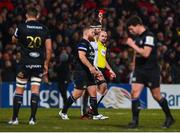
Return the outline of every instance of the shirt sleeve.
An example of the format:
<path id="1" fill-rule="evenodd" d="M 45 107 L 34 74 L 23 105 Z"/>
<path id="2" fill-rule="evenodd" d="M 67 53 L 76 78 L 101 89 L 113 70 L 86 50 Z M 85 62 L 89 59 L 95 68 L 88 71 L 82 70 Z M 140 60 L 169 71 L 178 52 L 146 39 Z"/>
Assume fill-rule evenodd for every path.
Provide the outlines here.
<path id="1" fill-rule="evenodd" d="M 45 39 L 51 39 L 50 31 L 46 28 L 46 33 L 45 31 L 46 35 L 45 33 Z"/>
<path id="2" fill-rule="evenodd" d="M 78 46 L 78 51 L 82 51 L 86 52 L 87 51 L 87 47 L 85 43 L 79 43 Z"/>
<path id="3" fill-rule="evenodd" d="M 154 37 L 152 36 L 146 36 L 145 41 L 144 45 L 145 44 L 147 46 L 154 47 L 155 46 Z"/>
<path id="4" fill-rule="evenodd" d="M 19 28 L 18 26 L 15 30 L 14 37 L 18 39 L 19 37 Z"/>

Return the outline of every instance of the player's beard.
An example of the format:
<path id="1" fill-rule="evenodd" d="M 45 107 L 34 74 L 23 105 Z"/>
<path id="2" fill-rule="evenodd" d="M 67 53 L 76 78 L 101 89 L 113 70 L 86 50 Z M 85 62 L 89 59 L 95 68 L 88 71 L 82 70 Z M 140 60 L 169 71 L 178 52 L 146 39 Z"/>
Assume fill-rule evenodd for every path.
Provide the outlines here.
<path id="1" fill-rule="evenodd" d="M 90 42 L 94 42 L 95 40 L 93 36 L 89 36 L 88 39 Z"/>

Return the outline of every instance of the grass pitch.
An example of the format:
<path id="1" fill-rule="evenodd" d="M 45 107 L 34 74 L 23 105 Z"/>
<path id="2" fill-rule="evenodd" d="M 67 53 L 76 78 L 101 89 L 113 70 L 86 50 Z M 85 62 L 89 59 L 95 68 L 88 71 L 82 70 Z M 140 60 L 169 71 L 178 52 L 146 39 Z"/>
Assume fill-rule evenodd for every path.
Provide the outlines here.
<path id="1" fill-rule="evenodd" d="M 27 132 L 39 132 L 37 131 L 46 132 L 54 132 L 52 131 L 61 132 L 114 132 L 118 132 L 125 131 L 123 132 L 150 131 L 164 131 L 162 132 L 176 131 L 176 132 L 180 131 L 180 110 L 172 110 L 172 113 L 176 120 L 176 122 L 171 128 L 167 129 L 165 129 L 161 128 L 161 126 L 164 121 L 164 115 L 162 111 L 160 110 L 143 110 L 141 111 L 139 124 L 140 124 L 139 128 L 135 129 L 129 129 L 128 130 L 127 125 L 131 119 L 131 111 L 128 109 L 100 109 L 99 112 L 110 117 L 108 120 L 80 120 L 80 109 L 70 109 L 68 115 L 69 113 L 69 116 L 70 120 L 61 120 L 58 115 L 59 109 L 46 109 L 42 108 L 38 109 L 37 116 L 37 125 L 31 126 L 33 125 L 28 125 L 28 120 L 30 112 L 30 108 L 23 108 L 20 110 L 19 117 L 19 125 L 14 126 L 6 124 L 11 119 L 12 109 L 8 108 L 9 109 L 0 109 L 0 132 L 4 131 L 5 132 L 18 132 L 22 131 Z"/>

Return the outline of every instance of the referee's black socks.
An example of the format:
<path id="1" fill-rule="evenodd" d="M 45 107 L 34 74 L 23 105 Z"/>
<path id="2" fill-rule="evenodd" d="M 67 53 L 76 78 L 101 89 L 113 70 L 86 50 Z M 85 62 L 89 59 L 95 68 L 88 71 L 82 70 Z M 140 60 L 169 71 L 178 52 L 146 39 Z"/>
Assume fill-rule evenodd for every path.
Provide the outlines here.
<path id="1" fill-rule="evenodd" d="M 139 98 L 135 99 L 132 99 L 132 111 L 133 119 L 132 117 L 133 121 L 134 121 L 138 122 L 140 109 L 140 103 Z"/>
<path id="2" fill-rule="evenodd" d="M 158 101 L 158 102 L 164 112 L 167 118 L 168 117 L 172 117 L 168 104 L 167 100 L 163 97 L 163 99 L 162 97 L 160 101 Z"/>
<path id="3" fill-rule="evenodd" d="M 13 115 L 12 120 L 16 120 L 14 119 L 18 118 L 18 116 L 19 110 L 21 106 L 23 98 L 23 94 L 19 94 L 15 93 L 13 100 Z"/>
<path id="4" fill-rule="evenodd" d="M 68 114 L 67 113 L 68 108 L 73 104 L 73 102 L 77 101 L 76 100 L 72 95 L 68 97 L 70 98 L 67 99 L 67 101 L 64 106 L 62 110 L 62 113 Z"/>

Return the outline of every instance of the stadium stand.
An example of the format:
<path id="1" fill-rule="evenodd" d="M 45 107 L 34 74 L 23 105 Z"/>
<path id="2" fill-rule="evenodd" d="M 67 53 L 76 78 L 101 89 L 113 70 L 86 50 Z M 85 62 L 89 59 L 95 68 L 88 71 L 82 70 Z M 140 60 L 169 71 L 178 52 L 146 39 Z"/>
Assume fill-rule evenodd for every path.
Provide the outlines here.
<path id="1" fill-rule="evenodd" d="M 128 16 L 132 14 L 137 14 L 142 17 L 145 23 L 155 34 L 158 39 L 158 56 L 161 66 L 161 82 L 165 84 L 176 84 L 180 83 L 180 27 L 179 23 L 180 17 L 180 4 L 179 0 L 157 0 L 159 1 L 151 0 L 79 0 L 58 0 L 54 1 L 46 0 L 0 0 L 0 82 L 11 82 L 15 81 L 15 68 L 20 58 L 19 49 L 12 45 L 11 44 L 11 38 L 18 24 L 19 24 L 25 20 L 25 9 L 28 7 L 33 6 L 41 11 L 40 21 L 50 29 L 53 41 L 53 51 L 54 49 L 53 57 L 50 64 L 49 75 L 51 81 L 58 81 L 59 76 L 57 69 L 62 62 L 66 61 L 71 73 L 73 72 L 73 65 L 75 61 L 73 54 L 75 45 L 79 40 L 81 36 L 81 30 L 84 25 L 89 25 L 97 16 L 97 10 L 101 8 L 105 9 L 106 13 L 103 22 L 104 27 L 109 35 L 108 43 L 108 59 L 111 65 L 117 73 L 117 79 L 113 82 L 122 83 L 128 83 L 132 69 L 132 50 L 125 45 L 123 45 L 123 39 L 127 37 L 128 33 L 126 31 L 125 23 Z M 69 77 L 71 80 L 72 74 Z"/>

